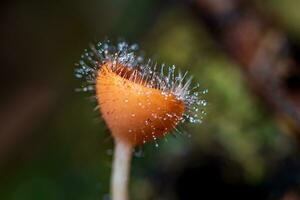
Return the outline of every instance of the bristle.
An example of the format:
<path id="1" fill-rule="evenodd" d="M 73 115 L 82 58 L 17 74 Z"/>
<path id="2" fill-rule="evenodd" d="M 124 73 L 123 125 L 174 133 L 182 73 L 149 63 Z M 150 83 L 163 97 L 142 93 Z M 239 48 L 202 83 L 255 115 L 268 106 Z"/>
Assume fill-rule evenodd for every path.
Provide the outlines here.
<path id="1" fill-rule="evenodd" d="M 162 64 L 159 66 L 150 59 L 144 62 L 144 58 L 139 53 L 137 44 L 130 45 L 126 42 L 122 41 L 114 45 L 109 41 L 104 42 L 100 42 L 95 45 L 91 45 L 89 50 L 86 49 L 80 60 L 76 65 L 75 76 L 80 79 L 84 79 L 84 81 L 80 91 L 89 92 L 95 92 L 95 84 L 97 73 L 105 63 L 111 63 L 111 69 L 116 72 L 121 76 L 125 77 L 129 80 L 136 83 L 142 84 L 147 87 L 160 90 L 163 95 L 173 94 L 179 100 L 184 102 L 186 109 L 181 121 L 182 122 L 201 123 L 205 114 L 204 107 L 207 107 L 207 101 L 202 97 L 209 91 L 206 89 L 201 92 L 199 84 L 193 85 L 192 82 L 192 76 L 189 76 L 187 71 L 183 73 L 177 71 L 175 65 L 169 66 Z M 123 68 L 120 69 L 120 66 L 126 66 L 127 70 Z"/>

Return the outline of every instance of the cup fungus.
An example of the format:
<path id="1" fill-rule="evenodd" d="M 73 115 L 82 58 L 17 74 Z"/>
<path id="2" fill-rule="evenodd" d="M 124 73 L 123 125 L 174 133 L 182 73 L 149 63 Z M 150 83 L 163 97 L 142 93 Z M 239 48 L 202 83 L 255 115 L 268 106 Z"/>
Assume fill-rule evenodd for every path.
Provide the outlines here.
<path id="1" fill-rule="evenodd" d="M 106 124 L 110 130 L 115 142 L 115 148 L 111 186 L 112 200 L 124 200 L 128 199 L 128 192 L 127 188 L 132 150 L 135 146 L 164 137 L 168 133 L 174 129 L 180 123 L 187 121 L 194 123 L 201 123 L 204 111 L 198 109 L 207 105 L 205 100 L 201 99 L 201 94 L 205 94 L 208 90 L 204 90 L 200 94 L 197 90 L 200 86 L 191 87 L 191 78 L 187 78 L 187 73 L 175 73 L 175 66 L 166 67 L 162 64 L 158 70 L 149 59 L 146 63 L 141 56 L 137 55 L 137 45 L 129 45 L 125 42 L 120 42 L 116 46 L 107 41 L 93 46 L 83 54 L 75 71 L 75 75 L 79 78 L 85 78 L 82 88 L 83 91 L 95 91 L 95 96 L 102 116 Z"/>

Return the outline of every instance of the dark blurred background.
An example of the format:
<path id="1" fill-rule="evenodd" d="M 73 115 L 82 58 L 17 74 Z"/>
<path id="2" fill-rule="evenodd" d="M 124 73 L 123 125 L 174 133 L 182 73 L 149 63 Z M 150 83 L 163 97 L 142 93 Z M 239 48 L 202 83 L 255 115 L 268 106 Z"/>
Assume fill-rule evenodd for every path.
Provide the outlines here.
<path id="1" fill-rule="evenodd" d="M 0 120 L 0 200 L 56 200 L 65 199 L 80 200 L 109 199 L 109 187 L 113 142 L 97 111 L 93 111 L 96 104 L 90 101 L 90 94 L 73 92 L 81 84 L 74 76 L 74 66 L 84 49 L 91 43 L 107 39 L 125 39 L 132 43 L 139 43 L 146 56 L 168 64 L 175 64 L 182 69 L 189 70 L 201 87 L 209 89 L 207 113 L 203 124 L 190 126 L 186 133 L 170 136 L 165 140 L 161 140 L 157 149 L 153 143 L 136 149 L 132 169 L 130 188 L 131 199 L 256 199 L 300 200 L 300 11 L 300 0 L 246 0 L 218 0 L 178 1 L 140 0 L 40 1 L 36 0 L 22 1 L 14 0 L 2 2 L 0 16 L 1 25 L 0 36 L 1 79 Z"/>

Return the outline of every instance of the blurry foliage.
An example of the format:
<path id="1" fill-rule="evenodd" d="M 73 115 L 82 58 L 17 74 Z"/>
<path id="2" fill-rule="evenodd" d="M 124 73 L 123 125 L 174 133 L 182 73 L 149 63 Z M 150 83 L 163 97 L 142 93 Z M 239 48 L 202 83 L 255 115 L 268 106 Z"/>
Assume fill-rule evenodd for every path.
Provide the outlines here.
<path id="1" fill-rule="evenodd" d="M 277 0 L 267 0 L 265 1 L 256 1 L 261 9 L 262 13 L 273 15 L 273 17 L 276 17 L 279 22 L 280 26 L 281 25 L 288 30 L 290 35 L 299 42 L 300 40 L 300 20 L 299 5 L 299 1 L 297 0 L 287 0 L 283 1 Z"/>

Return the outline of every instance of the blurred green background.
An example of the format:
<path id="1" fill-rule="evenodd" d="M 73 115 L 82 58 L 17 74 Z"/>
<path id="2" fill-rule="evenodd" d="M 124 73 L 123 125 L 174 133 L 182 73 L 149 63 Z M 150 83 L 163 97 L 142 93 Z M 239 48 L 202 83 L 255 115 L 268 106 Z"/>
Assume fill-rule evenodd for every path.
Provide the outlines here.
<path id="1" fill-rule="evenodd" d="M 93 111 L 95 103 L 91 102 L 89 94 L 73 92 L 75 88 L 80 86 L 80 82 L 74 78 L 74 63 L 78 61 L 83 50 L 91 43 L 103 40 L 107 38 L 114 40 L 123 38 L 132 43 L 138 43 L 146 56 L 190 71 L 196 81 L 200 82 L 202 88 L 208 88 L 209 92 L 206 98 L 209 103 L 206 110 L 208 114 L 201 125 L 188 125 L 188 132 L 191 136 L 168 137 L 166 141 L 160 139 L 158 149 L 151 143 L 137 149 L 131 172 L 130 194 L 131 199 L 205 199 L 201 191 L 207 191 L 206 185 L 212 180 L 212 186 L 207 189 L 217 193 L 230 185 L 234 185 L 235 191 L 239 194 L 239 185 L 243 185 L 242 195 L 246 195 L 250 191 L 259 200 L 262 193 L 267 198 L 282 199 L 286 193 L 293 192 L 292 200 L 300 198 L 297 194 L 300 182 L 299 147 L 271 111 L 249 88 L 242 71 L 233 60 L 226 55 L 218 43 L 212 37 L 205 24 L 193 11 L 193 1 L 123 0 L 102 1 L 98 0 L 82 1 L 20 1 L 16 0 L 2 3 L 0 16 L 1 24 L 0 38 L 1 42 L 1 82 L 0 117 L 1 121 L 0 134 L 0 200 L 38 200 L 67 199 L 78 200 L 109 199 L 109 188 L 113 141 L 99 114 Z M 276 16 L 277 23 L 296 41 L 300 41 L 300 5 L 298 0 L 268 0 L 266 1 L 249 1 L 249 5 L 254 4 L 267 15 Z M 214 173 L 214 168 L 203 167 L 212 160 L 222 160 L 221 164 L 211 164 L 218 167 Z M 190 168 L 201 171 L 200 176 L 184 176 Z M 194 187 L 199 197 L 190 198 L 189 195 Z M 291 159 L 294 167 L 285 169 L 285 162 L 288 167 Z M 283 175 L 277 175 L 277 171 L 283 171 Z M 216 183 L 223 182 L 226 187 Z M 181 187 L 180 183 L 188 183 Z"/>

